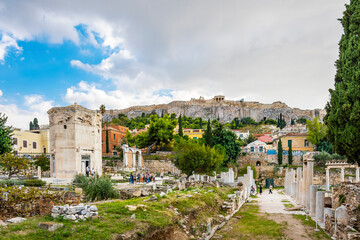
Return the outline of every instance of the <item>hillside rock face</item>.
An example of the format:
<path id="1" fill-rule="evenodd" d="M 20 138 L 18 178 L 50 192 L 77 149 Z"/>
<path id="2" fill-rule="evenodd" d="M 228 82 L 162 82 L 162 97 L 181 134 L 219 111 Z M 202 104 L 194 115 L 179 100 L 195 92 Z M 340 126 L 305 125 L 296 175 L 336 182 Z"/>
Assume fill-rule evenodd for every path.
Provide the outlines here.
<path id="1" fill-rule="evenodd" d="M 129 118 L 134 118 L 143 114 L 141 113 L 149 114 L 154 111 L 160 116 L 162 114 L 170 114 L 174 113 L 178 116 L 181 115 L 195 118 L 200 117 L 204 119 L 209 119 L 211 120 L 219 118 L 221 122 L 230 122 L 235 118 L 241 119 L 246 117 L 250 117 L 257 121 L 264 119 L 277 119 L 281 112 L 288 123 L 293 119 L 297 119 L 303 117 L 309 119 L 316 117 L 319 117 L 321 121 L 326 113 L 324 109 L 307 110 L 303 110 L 296 108 L 290 108 L 285 103 L 279 102 L 275 102 L 271 104 L 264 104 L 257 102 L 233 101 L 225 100 L 224 98 L 220 100 L 216 97 L 210 100 L 206 100 L 200 97 L 200 99 L 192 99 L 189 101 L 175 101 L 168 104 L 164 104 L 143 106 L 136 106 L 120 110 L 109 110 L 105 112 L 104 119 L 105 121 L 109 121 L 113 118 L 118 116 L 118 114 L 122 113 L 126 114 Z"/>

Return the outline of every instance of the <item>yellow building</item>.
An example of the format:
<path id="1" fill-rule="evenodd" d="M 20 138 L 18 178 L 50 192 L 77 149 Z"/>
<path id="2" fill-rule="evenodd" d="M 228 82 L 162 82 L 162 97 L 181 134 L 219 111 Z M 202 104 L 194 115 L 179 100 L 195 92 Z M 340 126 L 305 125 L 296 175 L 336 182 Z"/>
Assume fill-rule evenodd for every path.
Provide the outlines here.
<path id="1" fill-rule="evenodd" d="M 281 137 L 282 145 L 283 149 L 287 151 L 289 150 L 289 147 L 291 141 L 293 151 L 303 151 L 305 152 L 310 151 L 314 151 L 314 146 L 306 139 L 307 135 L 306 133 L 289 133 Z M 278 141 L 277 139 L 276 144 Z"/>
<path id="2" fill-rule="evenodd" d="M 48 154 L 50 149 L 49 148 L 49 129 L 32 130 L 20 131 L 19 129 L 15 129 L 12 136 L 14 144 L 13 147 L 15 154 L 22 156 L 29 157 L 27 158 L 38 156 L 42 154 Z"/>
<path id="3" fill-rule="evenodd" d="M 185 129 L 187 128 L 183 129 L 183 135 L 185 135 L 189 136 L 190 139 L 197 139 L 202 138 L 202 136 L 204 132 L 204 130 L 202 129 Z"/>

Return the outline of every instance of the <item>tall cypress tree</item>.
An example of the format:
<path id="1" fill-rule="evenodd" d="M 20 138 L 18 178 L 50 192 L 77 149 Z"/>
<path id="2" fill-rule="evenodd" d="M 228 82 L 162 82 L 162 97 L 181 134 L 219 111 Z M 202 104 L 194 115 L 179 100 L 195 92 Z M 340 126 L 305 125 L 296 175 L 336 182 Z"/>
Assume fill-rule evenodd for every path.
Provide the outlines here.
<path id="1" fill-rule="evenodd" d="M 283 151 L 281 138 L 279 138 L 278 147 L 278 155 L 277 153 L 278 163 L 280 165 L 282 165 L 283 155 Z"/>
<path id="2" fill-rule="evenodd" d="M 199 120 L 199 126 L 201 130 L 203 128 L 203 124 L 201 116 Z"/>
<path id="3" fill-rule="evenodd" d="M 106 129 L 106 153 L 109 153 L 110 152 L 109 143 L 109 136 L 108 129 Z"/>
<path id="4" fill-rule="evenodd" d="M 360 0 L 351 0 L 350 5 L 346 5 L 346 9 L 343 17 L 341 21 L 344 31 L 339 44 L 340 49 L 339 54 L 339 58 L 336 62 L 337 71 L 335 77 L 335 89 L 329 89 L 330 95 L 330 99 L 326 106 L 327 115 L 325 117 L 325 122 L 328 127 L 328 139 L 333 145 L 337 153 L 341 155 L 346 155 L 349 162 L 353 163 L 357 162 L 360 166 L 360 77 L 360 16 Z"/>
<path id="5" fill-rule="evenodd" d="M 292 165 L 293 161 L 292 148 L 292 141 L 290 141 L 289 149 L 288 154 L 288 164 L 291 165 Z"/>
<path id="6" fill-rule="evenodd" d="M 181 113 L 178 120 L 179 125 L 179 129 L 178 134 L 179 136 L 183 137 L 182 121 L 182 118 Z"/>
<path id="7" fill-rule="evenodd" d="M 206 145 L 212 147 L 214 143 L 212 130 L 211 126 L 211 122 L 209 118 L 207 125 L 207 128 L 204 133 L 203 136 Z"/>

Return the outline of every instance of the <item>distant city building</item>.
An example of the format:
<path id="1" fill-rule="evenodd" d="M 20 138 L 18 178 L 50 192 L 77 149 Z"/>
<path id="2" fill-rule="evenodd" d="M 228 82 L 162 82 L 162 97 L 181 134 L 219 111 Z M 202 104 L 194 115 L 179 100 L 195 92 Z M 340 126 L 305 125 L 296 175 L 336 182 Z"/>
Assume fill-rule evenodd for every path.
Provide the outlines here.
<path id="1" fill-rule="evenodd" d="M 101 121 L 102 117 L 99 111 L 95 111 L 87 109 L 79 105 L 75 104 L 65 107 L 56 107 L 49 110 L 50 134 L 51 163 L 50 165 L 51 177 L 70 179 L 79 173 L 86 174 L 86 168 L 94 169 L 98 174 L 102 174 L 101 134 Z"/>
<path id="2" fill-rule="evenodd" d="M 235 133 L 236 136 L 242 140 L 244 140 L 248 138 L 250 134 L 249 131 L 237 130 L 232 130 L 234 129 L 230 130 L 234 133 Z"/>
<path id="3" fill-rule="evenodd" d="M 204 130 L 202 129 L 189 129 L 185 128 L 184 130 L 183 128 L 183 135 L 185 135 L 189 136 L 190 139 L 197 139 L 202 138 L 203 133 L 204 135 Z"/>
<path id="4" fill-rule="evenodd" d="M 305 138 L 307 138 L 307 134 L 305 133 L 289 133 L 281 137 L 282 145 L 283 150 L 289 151 L 290 142 L 292 145 L 292 150 L 295 151 L 301 151 L 303 152 L 314 151 L 314 146 Z M 278 145 L 279 138 L 278 138 L 274 140 L 275 147 L 276 146 Z"/>
<path id="5" fill-rule="evenodd" d="M 13 146 L 14 153 L 19 156 L 23 156 L 29 158 L 33 158 L 44 154 L 49 155 L 49 129 L 45 129 L 33 130 L 28 130 L 22 131 L 19 129 L 15 129 L 12 136 L 14 145 Z"/>
<path id="6" fill-rule="evenodd" d="M 118 125 L 116 126 L 105 126 L 102 130 L 102 154 L 105 155 L 116 155 L 119 153 L 116 149 L 117 147 L 121 147 L 121 143 L 126 134 L 129 129 L 128 128 L 123 126 Z M 106 152 L 106 131 L 108 131 L 109 145 L 109 152 Z"/>
<path id="7" fill-rule="evenodd" d="M 256 140 L 256 141 L 249 143 L 245 148 L 244 146 L 243 151 L 251 154 L 252 153 L 266 153 L 268 147 L 266 143 L 262 142 L 263 141 Z"/>

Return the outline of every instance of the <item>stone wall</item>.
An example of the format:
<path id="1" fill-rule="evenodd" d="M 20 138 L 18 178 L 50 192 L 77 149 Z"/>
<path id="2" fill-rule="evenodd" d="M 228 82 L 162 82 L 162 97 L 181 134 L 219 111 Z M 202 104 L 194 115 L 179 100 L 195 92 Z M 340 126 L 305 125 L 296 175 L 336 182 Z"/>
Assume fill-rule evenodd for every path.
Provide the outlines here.
<path id="1" fill-rule="evenodd" d="M 148 171 L 154 173 L 159 173 L 163 172 L 165 173 L 170 172 L 175 174 L 179 174 L 181 173 L 179 169 L 177 168 L 172 160 L 144 160 L 145 167 L 145 171 Z"/>
<path id="2" fill-rule="evenodd" d="M 265 153 L 250 153 L 245 155 L 238 158 L 239 167 L 244 166 L 249 164 L 255 166 L 259 161 L 262 167 L 263 166 L 270 164 L 278 164 L 277 155 L 269 155 Z M 293 156 L 293 165 L 302 165 L 301 156 Z M 287 164 L 288 162 L 288 156 L 283 155 L 283 164 Z"/>

